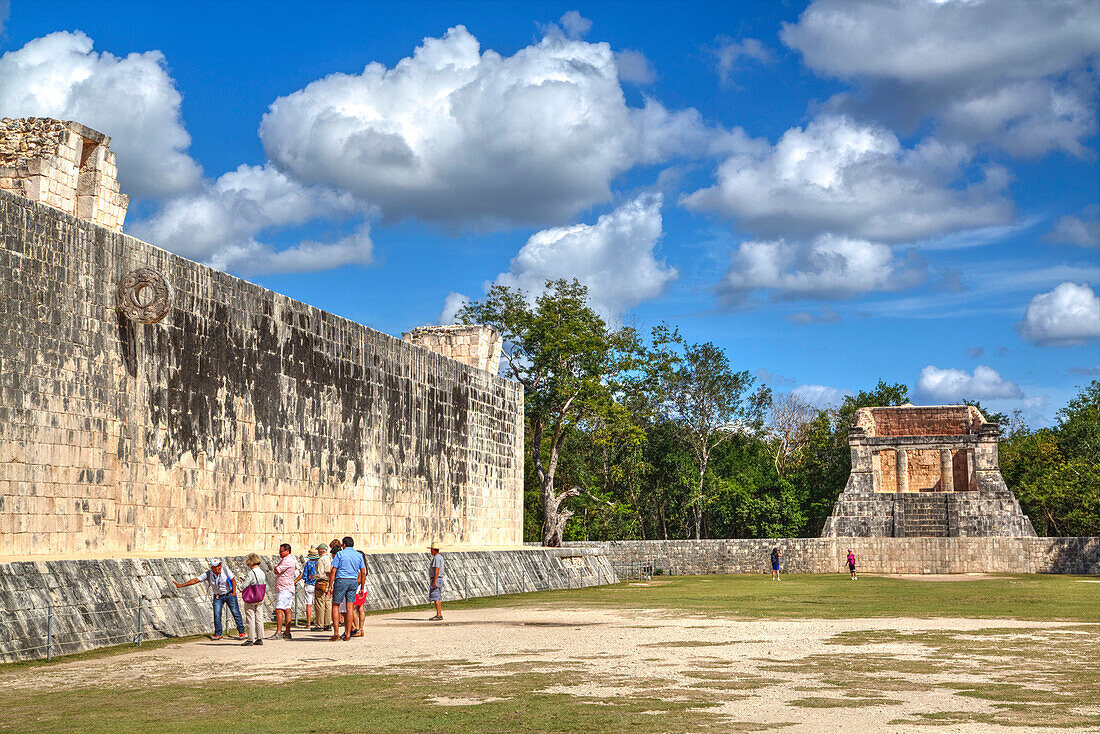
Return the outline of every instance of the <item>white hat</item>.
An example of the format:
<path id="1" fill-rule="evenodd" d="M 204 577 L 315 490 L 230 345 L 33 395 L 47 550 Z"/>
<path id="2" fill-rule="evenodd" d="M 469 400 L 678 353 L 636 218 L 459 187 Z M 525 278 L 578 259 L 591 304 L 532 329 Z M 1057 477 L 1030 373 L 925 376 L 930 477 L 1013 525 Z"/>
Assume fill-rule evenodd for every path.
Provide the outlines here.
<path id="1" fill-rule="evenodd" d="M 210 559 L 209 564 L 211 568 L 221 565 L 222 563 L 221 559 L 213 558 L 215 559 Z"/>

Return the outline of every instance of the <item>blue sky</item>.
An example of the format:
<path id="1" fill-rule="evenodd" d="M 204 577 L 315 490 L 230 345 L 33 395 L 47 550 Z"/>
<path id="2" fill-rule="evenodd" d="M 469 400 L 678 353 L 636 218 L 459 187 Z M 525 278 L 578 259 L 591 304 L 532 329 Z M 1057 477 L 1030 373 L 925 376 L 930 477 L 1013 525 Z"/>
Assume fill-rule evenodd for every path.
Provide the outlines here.
<path id="1" fill-rule="evenodd" d="M 133 196 L 126 229 L 134 235 L 391 334 L 446 318 L 464 298 L 480 298 L 492 281 L 534 290 L 547 277 L 579 277 L 607 318 L 646 328 L 667 319 L 690 339 L 722 345 L 737 368 L 754 370 L 773 387 L 821 403 L 885 380 L 907 383 L 915 402 L 934 403 L 973 398 L 1001 410 L 1021 409 L 1033 424 L 1048 423 L 1076 388 L 1100 374 L 1100 177 L 1097 105 L 1100 5 L 1087 2 L 862 2 L 820 0 L 810 3 L 309 3 L 10 3 L 0 31 L 0 115 L 74 118 L 112 135 L 124 191 Z"/>

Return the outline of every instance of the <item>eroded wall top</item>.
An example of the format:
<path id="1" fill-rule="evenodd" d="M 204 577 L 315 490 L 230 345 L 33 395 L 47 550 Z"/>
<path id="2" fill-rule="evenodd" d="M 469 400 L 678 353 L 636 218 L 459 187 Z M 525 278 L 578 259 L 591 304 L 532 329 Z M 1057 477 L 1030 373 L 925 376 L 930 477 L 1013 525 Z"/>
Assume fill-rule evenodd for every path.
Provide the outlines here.
<path id="1" fill-rule="evenodd" d="M 503 344 L 502 338 L 493 328 L 483 325 L 421 326 L 403 334 L 403 340 L 476 368 L 496 374 L 499 366 Z"/>
<path id="2" fill-rule="evenodd" d="M 964 436 L 976 434 L 984 427 L 996 425 L 988 422 L 976 407 L 965 405 L 937 406 L 915 406 L 908 404 L 901 406 L 889 407 L 862 408 L 857 410 L 853 422 L 854 427 L 863 429 L 865 437 L 939 436 Z"/>
<path id="3" fill-rule="evenodd" d="M 115 153 L 110 150 L 110 137 L 76 122 L 44 118 L 3 118 L 0 122 L 0 188 L 55 208 L 117 232 L 122 230 L 129 198 L 119 191 Z"/>

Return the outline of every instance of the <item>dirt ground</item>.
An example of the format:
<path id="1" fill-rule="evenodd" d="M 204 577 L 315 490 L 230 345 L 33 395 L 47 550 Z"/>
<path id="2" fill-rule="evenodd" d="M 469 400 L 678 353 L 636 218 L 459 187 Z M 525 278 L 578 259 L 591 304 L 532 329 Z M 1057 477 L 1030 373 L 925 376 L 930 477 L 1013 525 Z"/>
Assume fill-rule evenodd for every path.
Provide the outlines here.
<path id="1" fill-rule="evenodd" d="M 1028 650 L 1050 651 L 1052 645 L 1073 655 L 1091 650 L 1096 668 L 1095 625 L 984 619 L 874 619 L 749 621 L 716 620 L 649 610 L 488 609 L 448 611 L 442 623 L 427 622 L 428 612 L 404 611 L 368 617 L 364 638 L 330 643 L 325 633 L 297 633 L 293 641 L 268 640 L 262 648 L 243 647 L 237 642 L 208 640 L 57 665 L 26 673 L 0 673 L 0 695 L 11 696 L 28 687 L 135 686 L 233 679 L 284 681 L 338 672 L 408 671 L 438 677 L 441 694 L 434 702 L 441 706 L 475 705 L 487 700 L 448 696 L 447 680 L 453 677 L 495 675 L 508 671 L 561 672 L 560 682 L 544 690 L 596 700 L 643 692 L 662 698 L 690 696 L 737 720 L 793 732 L 1005 732 L 1100 731 L 1080 724 L 1082 720 L 1100 721 L 1100 701 L 1084 699 L 1068 705 L 1077 717 L 1061 727 L 1025 711 L 1006 728 L 981 717 L 1004 711 L 1004 697 L 979 695 L 1024 680 L 1042 702 L 1044 685 L 1053 700 L 1068 699 L 1050 679 L 1050 659 L 1035 660 Z"/>

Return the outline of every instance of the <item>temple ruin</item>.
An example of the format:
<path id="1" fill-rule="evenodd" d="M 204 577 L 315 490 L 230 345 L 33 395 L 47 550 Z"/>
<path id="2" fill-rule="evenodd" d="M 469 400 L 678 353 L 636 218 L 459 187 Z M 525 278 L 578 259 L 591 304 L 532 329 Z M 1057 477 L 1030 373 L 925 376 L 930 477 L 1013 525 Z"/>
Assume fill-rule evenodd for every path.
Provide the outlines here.
<path id="1" fill-rule="evenodd" d="M 849 434 L 852 467 L 850 477 L 822 531 L 822 537 L 935 537 L 1036 536 L 1032 525 L 1000 475 L 998 459 L 999 425 L 989 422 L 974 406 L 906 406 L 857 409 Z"/>

